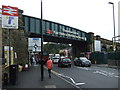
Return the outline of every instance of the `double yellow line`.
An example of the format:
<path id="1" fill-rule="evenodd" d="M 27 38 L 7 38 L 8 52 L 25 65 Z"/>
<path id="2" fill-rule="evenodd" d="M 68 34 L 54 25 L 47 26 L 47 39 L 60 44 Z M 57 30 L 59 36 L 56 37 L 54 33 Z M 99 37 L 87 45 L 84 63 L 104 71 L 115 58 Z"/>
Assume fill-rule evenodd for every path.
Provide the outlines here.
<path id="1" fill-rule="evenodd" d="M 51 72 L 58 75 L 59 73 L 53 70 L 51 70 Z M 48 69 L 46 68 L 48 67 L 44 66 L 45 69 Z"/>

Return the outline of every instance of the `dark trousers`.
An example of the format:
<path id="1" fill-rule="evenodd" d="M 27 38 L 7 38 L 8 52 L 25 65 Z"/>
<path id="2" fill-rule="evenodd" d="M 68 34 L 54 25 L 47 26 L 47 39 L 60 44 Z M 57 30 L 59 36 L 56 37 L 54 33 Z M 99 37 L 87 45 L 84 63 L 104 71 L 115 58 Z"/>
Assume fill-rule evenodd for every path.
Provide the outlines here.
<path id="1" fill-rule="evenodd" d="M 50 78 L 51 76 L 51 69 L 48 69 L 48 72 Z"/>

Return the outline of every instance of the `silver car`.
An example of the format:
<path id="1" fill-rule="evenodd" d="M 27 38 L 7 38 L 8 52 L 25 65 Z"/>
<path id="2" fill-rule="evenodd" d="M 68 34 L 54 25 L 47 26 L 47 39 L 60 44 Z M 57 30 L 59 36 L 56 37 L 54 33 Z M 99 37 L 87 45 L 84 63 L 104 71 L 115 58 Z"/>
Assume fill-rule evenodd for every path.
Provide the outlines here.
<path id="1" fill-rule="evenodd" d="M 89 66 L 90 68 L 91 64 L 91 61 L 89 60 L 85 57 L 78 57 L 80 58 L 75 58 L 74 61 L 74 65 L 85 66 Z"/>

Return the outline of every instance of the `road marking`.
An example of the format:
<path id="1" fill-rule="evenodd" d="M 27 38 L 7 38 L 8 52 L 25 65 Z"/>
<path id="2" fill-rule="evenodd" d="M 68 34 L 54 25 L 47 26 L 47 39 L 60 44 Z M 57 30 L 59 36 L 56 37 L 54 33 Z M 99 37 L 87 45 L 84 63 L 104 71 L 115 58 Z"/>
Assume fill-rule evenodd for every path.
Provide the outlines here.
<path id="1" fill-rule="evenodd" d="M 88 70 L 92 70 L 92 69 L 84 67 L 77 67 L 78 69 L 82 69 L 88 71 Z"/>
<path id="2" fill-rule="evenodd" d="M 58 72 L 51 70 L 51 72 L 55 74 L 60 74 Z"/>
<path id="3" fill-rule="evenodd" d="M 108 75 L 104 73 L 99 71 L 96 71 L 92 73 L 97 73 L 105 76 L 109 76 Z"/>
<path id="4" fill-rule="evenodd" d="M 46 85 L 45 88 L 56 88 L 56 85 Z"/>
<path id="5" fill-rule="evenodd" d="M 94 73 L 100 74 L 105 76 L 110 77 L 120 78 L 119 76 L 115 75 L 114 74 L 116 73 L 112 73 L 102 70 L 93 72 Z"/>
<path id="6" fill-rule="evenodd" d="M 83 89 L 70 82 L 67 80 L 56 74 L 55 75 L 57 76 L 68 83 L 81 90 L 83 90 Z"/>
<path id="7" fill-rule="evenodd" d="M 60 76 L 59 77 L 59 73 L 53 70 L 51 70 L 51 72 L 63 80 L 75 87 L 81 90 L 83 90 L 83 89 L 74 84 L 69 81 L 65 79 Z M 45 70 L 46 69 L 48 68 L 44 66 Z"/>
<path id="8" fill-rule="evenodd" d="M 75 68 L 82 69 L 88 71 L 93 71 L 93 73 L 98 74 L 99 74 L 103 75 L 107 77 L 111 77 L 120 78 L 117 74 L 116 76 L 115 73 L 108 72 L 104 70 L 97 69 L 93 69 L 84 67 L 77 67 Z"/>
<path id="9" fill-rule="evenodd" d="M 62 74 L 57 74 L 60 76 L 68 78 L 72 81 L 73 84 L 78 85 L 82 85 L 86 83 L 77 83 L 73 80 L 74 79 L 68 76 L 66 76 Z"/>
<path id="10" fill-rule="evenodd" d="M 63 75 L 64 74 L 60 74 L 57 72 L 52 70 L 50 71 L 58 76 L 60 76 L 68 78 L 72 81 L 73 84 L 78 85 L 82 85 L 86 83 L 76 83 L 71 77 Z M 45 68 L 47 69 L 46 66 Z M 67 82 L 69 82 L 68 80 Z M 77 88 L 78 88 L 78 87 L 77 86 Z"/>

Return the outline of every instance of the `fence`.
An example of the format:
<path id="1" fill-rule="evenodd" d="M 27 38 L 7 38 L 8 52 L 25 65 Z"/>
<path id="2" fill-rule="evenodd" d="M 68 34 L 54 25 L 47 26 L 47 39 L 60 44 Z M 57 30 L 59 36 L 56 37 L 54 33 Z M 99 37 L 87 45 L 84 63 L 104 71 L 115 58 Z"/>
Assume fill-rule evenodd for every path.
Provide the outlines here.
<path id="1" fill-rule="evenodd" d="M 92 54 L 91 52 L 90 59 L 91 60 L 93 64 L 107 64 L 108 63 L 107 60 L 107 53 L 95 52 L 93 52 Z"/>
<path id="2" fill-rule="evenodd" d="M 120 64 L 120 52 L 111 52 L 107 53 L 101 52 L 93 52 L 92 54 L 91 52 L 90 59 L 91 60 L 93 64 L 106 64 L 115 66 L 119 66 Z"/>
<path id="3" fill-rule="evenodd" d="M 112 52 L 108 53 L 108 65 L 119 66 L 120 66 L 120 52 Z"/>

